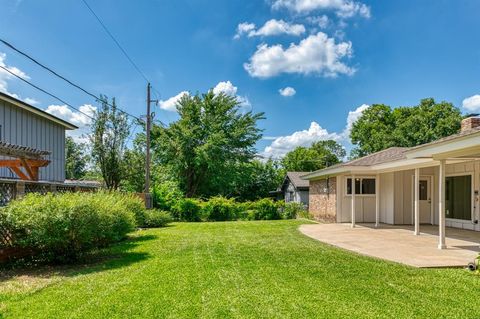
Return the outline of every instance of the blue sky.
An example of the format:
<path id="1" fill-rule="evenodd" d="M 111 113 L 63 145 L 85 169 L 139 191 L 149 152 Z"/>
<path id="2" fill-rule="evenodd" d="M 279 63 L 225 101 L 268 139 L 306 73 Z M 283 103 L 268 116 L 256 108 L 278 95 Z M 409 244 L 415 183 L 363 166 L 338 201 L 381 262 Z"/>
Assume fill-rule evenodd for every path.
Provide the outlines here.
<path id="1" fill-rule="evenodd" d="M 429 97 L 452 102 L 464 112 L 480 111 L 480 27 L 480 1 L 412 0 L 395 1 L 339 0 L 251 0 L 234 1 L 214 0 L 158 1 L 90 0 L 90 4 L 156 88 L 163 103 L 155 109 L 157 119 L 167 123 L 177 118 L 171 106 L 175 96 L 182 92 L 202 92 L 214 88 L 238 95 L 247 109 L 265 112 L 267 119 L 260 123 L 266 138 L 257 143 L 258 152 L 266 156 L 279 157 L 296 146 L 327 138 L 335 138 L 349 149 L 347 122 L 352 123 L 369 104 L 382 103 L 394 106 L 415 105 L 422 98 Z M 0 0 L 0 36 L 93 92 L 117 97 L 118 104 L 132 114 L 145 114 L 145 81 L 128 62 L 80 0 L 56 1 Z M 61 97 L 68 102 L 89 113 L 96 102 L 65 84 L 4 46 L 0 46 L 0 63 Z M 7 91 L 82 126 L 89 121 L 49 97 L 0 72 L 0 90 Z"/>

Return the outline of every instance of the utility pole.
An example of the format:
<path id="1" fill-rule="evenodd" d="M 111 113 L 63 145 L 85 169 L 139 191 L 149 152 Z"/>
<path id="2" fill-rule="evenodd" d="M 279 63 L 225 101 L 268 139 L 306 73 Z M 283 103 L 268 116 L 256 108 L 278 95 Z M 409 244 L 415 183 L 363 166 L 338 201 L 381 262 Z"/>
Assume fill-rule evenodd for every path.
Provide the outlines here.
<path id="1" fill-rule="evenodd" d="M 151 110 L 150 103 L 152 102 L 150 94 L 151 86 L 149 82 L 147 85 L 147 104 L 146 127 L 146 152 L 145 175 L 145 200 L 147 208 L 151 208 L 150 187 L 150 142 L 151 120 Z"/>

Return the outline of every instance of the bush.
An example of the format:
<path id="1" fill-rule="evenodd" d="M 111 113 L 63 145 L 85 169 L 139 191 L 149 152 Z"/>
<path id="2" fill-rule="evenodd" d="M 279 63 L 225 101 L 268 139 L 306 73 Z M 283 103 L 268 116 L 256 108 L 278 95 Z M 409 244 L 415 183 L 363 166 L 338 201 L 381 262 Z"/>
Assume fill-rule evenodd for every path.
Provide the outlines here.
<path id="1" fill-rule="evenodd" d="M 147 210 L 145 216 L 145 227 L 151 228 L 166 227 L 168 223 L 172 222 L 173 219 L 170 213 L 165 211 L 153 210 Z"/>
<path id="2" fill-rule="evenodd" d="M 204 204 L 203 208 L 203 212 L 207 220 L 212 221 L 223 221 L 236 220 L 238 216 L 237 212 L 239 211 L 238 206 L 234 199 L 228 199 L 224 197 L 218 196 L 220 197 L 212 197 Z"/>
<path id="3" fill-rule="evenodd" d="M 29 194 L 21 200 L 12 201 L 8 206 L 0 211 L 3 216 L 4 224 L 9 227 L 8 232 L 13 238 L 12 246 L 34 251 L 38 256 L 47 261 L 67 261 L 76 259 L 83 253 L 93 248 L 103 247 L 123 239 L 135 228 L 135 214 L 132 208 L 137 206 L 136 199 L 117 193 L 100 193 L 74 193 L 41 195 L 37 194 Z"/>
<path id="4" fill-rule="evenodd" d="M 145 203 L 138 197 L 132 194 L 125 194 L 122 198 L 123 203 L 128 211 L 132 211 L 134 214 L 137 227 L 144 227 L 145 225 L 146 214 Z"/>
<path id="5" fill-rule="evenodd" d="M 268 198 L 264 198 L 264 199 L 259 200 L 251 204 L 252 209 L 255 211 L 255 219 L 258 220 L 274 220 L 281 219 L 281 216 L 277 205 L 273 200 Z"/>
<path id="6" fill-rule="evenodd" d="M 306 210 L 303 204 L 301 203 L 294 202 L 290 202 L 285 204 L 282 213 L 282 218 L 285 219 L 294 219 L 301 216 L 305 215 Z"/>
<path id="7" fill-rule="evenodd" d="M 173 208 L 174 216 L 177 219 L 181 221 L 197 222 L 202 220 L 202 202 L 199 200 L 189 198 L 185 198 L 177 202 L 176 206 Z"/>
<path id="8" fill-rule="evenodd" d="M 178 202 L 182 200 L 183 196 L 182 192 L 179 190 L 177 185 L 173 182 L 163 182 L 163 183 L 155 185 L 152 192 L 153 204 L 154 207 L 161 210 L 171 211 L 177 206 Z"/>

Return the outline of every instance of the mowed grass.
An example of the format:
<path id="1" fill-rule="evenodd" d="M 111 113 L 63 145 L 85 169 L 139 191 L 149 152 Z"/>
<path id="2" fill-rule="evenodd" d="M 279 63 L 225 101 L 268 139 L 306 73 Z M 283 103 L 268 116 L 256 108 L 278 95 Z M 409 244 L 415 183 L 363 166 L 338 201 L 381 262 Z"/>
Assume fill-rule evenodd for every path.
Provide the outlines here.
<path id="1" fill-rule="evenodd" d="M 135 232 L 132 239 L 107 250 L 101 260 L 86 265 L 45 268 L 35 271 L 22 270 L 3 272 L 0 284 L 0 312 L 4 318 L 347 318 L 480 318 L 480 278 L 462 269 L 416 269 L 357 255 L 325 245 L 302 235 L 298 230 L 301 221 L 266 221 L 262 222 L 180 223 L 166 228 Z"/>

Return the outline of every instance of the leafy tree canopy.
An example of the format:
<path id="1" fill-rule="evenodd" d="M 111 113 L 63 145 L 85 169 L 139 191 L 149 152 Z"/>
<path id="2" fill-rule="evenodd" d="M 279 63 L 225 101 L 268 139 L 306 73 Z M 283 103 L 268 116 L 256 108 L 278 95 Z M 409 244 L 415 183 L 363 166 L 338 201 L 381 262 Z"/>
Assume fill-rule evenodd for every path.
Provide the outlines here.
<path id="1" fill-rule="evenodd" d="M 86 173 L 86 169 L 89 158 L 86 154 L 86 148 L 85 144 L 81 143 L 76 143 L 72 137 L 68 136 L 65 141 L 66 153 L 66 179 L 72 179 L 77 180 L 83 178 Z"/>
<path id="2" fill-rule="evenodd" d="M 92 158 L 99 169 L 104 180 L 105 184 L 108 189 L 117 189 L 125 175 L 125 163 L 124 158 L 126 147 L 126 142 L 130 129 L 126 115 L 118 110 L 116 106 L 115 97 L 110 104 L 106 96 L 101 96 L 99 101 L 101 106 L 95 115 L 91 125 L 92 132 L 91 136 Z"/>
<path id="3" fill-rule="evenodd" d="M 356 147 L 351 153 L 351 157 L 355 158 L 367 155 L 393 146 L 400 147 L 411 147 L 426 143 L 457 133 L 459 129 L 462 117 L 458 108 L 447 102 L 436 103 L 434 99 L 428 98 L 420 101 L 420 104 L 412 107 L 404 107 L 392 108 L 389 106 L 381 104 L 375 104 L 365 110 L 360 118 L 353 125 L 350 135 L 351 141 Z"/>
<path id="4" fill-rule="evenodd" d="M 329 140 L 325 141 L 314 142 L 310 147 L 298 147 L 286 154 L 282 161 L 282 165 L 286 171 L 313 171 L 327 167 L 338 163 L 345 157 L 346 153 L 343 147 L 333 140 Z"/>
<path id="5" fill-rule="evenodd" d="M 166 127 L 154 127 L 152 138 L 153 147 L 160 164 L 168 166 L 170 171 L 177 177 L 181 188 L 187 197 L 208 197 L 213 195 L 233 193 L 232 182 L 242 170 L 242 163 L 247 163 L 253 159 L 255 152 L 255 144 L 261 137 L 261 131 L 257 126 L 257 121 L 264 118 L 263 113 L 241 112 L 241 106 L 236 97 L 221 93 L 215 95 L 211 89 L 207 94 L 184 95 L 178 103 L 177 108 L 180 119 Z"/>

